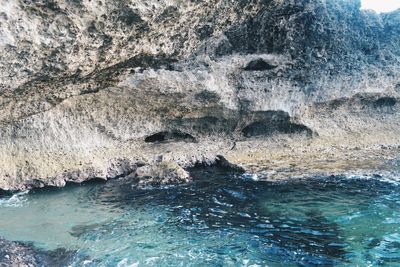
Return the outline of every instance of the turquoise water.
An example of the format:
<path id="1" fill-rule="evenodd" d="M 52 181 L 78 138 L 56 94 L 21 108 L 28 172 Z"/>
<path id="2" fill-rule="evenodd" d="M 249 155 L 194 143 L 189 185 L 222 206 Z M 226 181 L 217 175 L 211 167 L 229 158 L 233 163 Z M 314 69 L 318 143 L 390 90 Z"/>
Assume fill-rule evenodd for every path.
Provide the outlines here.
<path id="1" fill-rule="evenodd" d="M 397 183 L 385 181 L 378 176 L 370 179 L 351 177 L 319 177 L 282 183 L 254 181 L 243 176 L 215 168 L 196 171 L 194 183 L 166 188 L 139 188 L 124 179 L 103 183 L 99 182 L 82 185 L 71 185 L 61 189 L 47 189 L 0 197 L 0 237 L 12 241 L 20 241 L 40 251 L 63 251 L 69 255 L 63 261 L 56 263 L 62 266 L 317 266 L 400 266 L 400 187 Z"/>

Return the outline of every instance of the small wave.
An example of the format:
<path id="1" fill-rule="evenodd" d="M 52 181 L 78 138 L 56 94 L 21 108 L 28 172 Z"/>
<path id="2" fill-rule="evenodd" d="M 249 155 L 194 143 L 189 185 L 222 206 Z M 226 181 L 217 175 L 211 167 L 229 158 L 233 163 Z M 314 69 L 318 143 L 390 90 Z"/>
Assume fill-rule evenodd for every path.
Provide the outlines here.
<path id="1" fill-rule="evenodd" d="M 249 173 L 247 172 L 243 174 L 242 175 L 241 177 L 246 180 L 258 181 L 260 180 L 260 176 L 259 175 L 254 173 Z"/>
<path id="2" fill-rule="evenodd" d="M 378 173 L 373 173 L 361 174 L 357 172 L 348 172 L 331 174 L 327 173 L 320 174 L 314 175 L 300 175 L 288 176 L 288 177 L 275 180 L 276 179 L 269 179 L 269 174 L 274 172 L 272 171 L 268 173 L 264 171 L 259 173 L 244 173 L 239 177 L 244 180 L 259 181 L 264 181 L 282 183 L 290 183 L 294 181 L 308 179 L 315 179 L 324 180 L 328 178 L 339 178 L 351 180 L 351 179 L 358 180 L 362 179 L 365 180 L 372 180 L 379 181 L 385 183 L 389 183 L 395 185 L 400 185 L 400 176 L 398 173 L 387 171 L 382 171 Z"/>
<path id="3" fill-rule="evenodd" d="M 395 174 L 388 172 L 387 173 L 377 174 L 359 175 L 355 174 L 343 175 L 348 179 L 355 179 L 374 180 L 395 185 L 400 185 L 400 178 L 398 174 Z"/>
<path id="4" fill-rule="evenodd" d="M 7 198 L 1 198 L 0 201 L 0 207 L 22 207 L 25 202 L 27 202 L 27 200 L 26 195 L 30 192 L 28 191 L 24 191 L 12 195 L 11 197 Z"/>
<path id="5" fill-rule="evenodd" d="M 139 266 L 139 262 L 135 262 L 130 264 L 128 263 L 128 259 L 125 259 L 121 260 L 119 263 L 118 261 L 117 267 L 137 267 Z"/>

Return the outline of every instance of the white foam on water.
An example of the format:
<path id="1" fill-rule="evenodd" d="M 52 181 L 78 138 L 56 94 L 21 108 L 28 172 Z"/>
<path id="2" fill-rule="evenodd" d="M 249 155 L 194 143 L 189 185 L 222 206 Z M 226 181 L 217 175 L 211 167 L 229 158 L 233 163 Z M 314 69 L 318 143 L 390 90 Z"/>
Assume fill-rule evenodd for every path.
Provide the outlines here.
<path id="1" fill-rule="evenodd" d="M 28 191 L 24 191 L 12 195 L 11 197 L 7 198 L 0 198 L 0 207 L 22 207 L 25 202 L 27 202 L 27 200 L 26 195 L 30 192 Z"/>
<path id="2" fill-rule="evenodd" d="M 307 174 L 298 176 L 295 175 L 291 177 L 288 176 L 286 179 L 277 180 L 269 179 L 270 176 L 275 174 L 278 172 L 273 170 L 271 171 L 264 171 L 257 173 L 253 173 L 247 172 L 241 175 L 240 178 L 245 180 L 260 181 L 268 181 L 290 182 L 297 179 L 309 179 L 307 178 L 315 179 L 319 179 L 323 180 L 328 178 L 332 175 L 336 177 L 344 177 L 349 180 L 353 179 L 360 180 L 358 179 L 369 180 L 374 180 L 382 182 L 389 183 L 395 185 L 400 185 L 400 176 L 395 172 L 386 171 L 382 171 L 377 174 L 372 173 L 364 174 L 359 174 L 356 172 L 348 172 L 331 174 L 329 173 L 323 173 L 316 175 L 317 174 L 311 175 Z"/>
<path id="3" fill-rule="evenodd" d="M 244 173 L 242 176 L 242 178 L 246 180 L 259 181 L 260 179 L 260 178 L 257 174 L 253 173 Z"/>
<path id="4" fill-rule="evenodd" d="M 117 267 L 137 267 L 139 266 L 139 262 L 135 262 L 130 264 L 128 263 L 128 259 L 124 259 L 120 261 L 117 265 Z"/>
<path id="5" fill-rule="evenodd" d="M 395 185 L 400 185 L 400 177 L 397 175 L 392 174 L 388 173 L 389 174 L 379 175 L 346 175 L 346 178 L 351 179 L 359 179 L 372 180 L 376 180 L 382 182 L 389 183 Z"/>

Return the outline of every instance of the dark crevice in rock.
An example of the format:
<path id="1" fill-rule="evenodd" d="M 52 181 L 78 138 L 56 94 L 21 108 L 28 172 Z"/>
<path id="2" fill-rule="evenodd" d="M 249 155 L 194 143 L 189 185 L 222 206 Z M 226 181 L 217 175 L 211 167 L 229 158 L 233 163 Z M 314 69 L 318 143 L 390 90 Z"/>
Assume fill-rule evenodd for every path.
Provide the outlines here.
<path id="1" fill-rule="evenodd" d="M 267 62 L 263 59 L 255 59 L 257 60 L 250 61 L 244 69 L 246 71 L 261 71 L 274 69 L 278 66 L 276 66 Z"/>
<path id="2" fill-rule="evenodd" d="M 154 134 L 146 137 L 145 140 L 146 143 L 150 143 L 161 142 L 166 140 L 166 134 L 167 136 L 168 132 L 160 132 L 155 134 Z"/>
<path id="3" fill-rule="evenodd" d="M 86 90 L 81 91 L 79 95 L 94 94 L 100 92 L 100 88 L 89 88 Z"/>
<path id="4" fill-rule="evenodd" d="M 88 75 L 83 78 L 83 80 L 89 80 L 93 79 L 106 85 L 111 85 L 114 83 L 113 80 L 115 78 L 123 71 L 127 69 L 141 67 L 139 68 L 148 69 L 146 68 L 159 69 L 165 67 L 177 62 L 177 60 L 166 55 L 161 54 L 159 55 L 155 55 L 141 54 L 130 58 L 126 60 L 101 70 L 97 70 Z"/>
<path id="5" fill-rule="evenodd" d="M 259 122 L 255 122 L 243 128 L 242 132 L 245 137 L 264 136 L 269 136 L 275 134 L 299 134 L 304 133 L 308 136 L 312 136 L 312 131 L 306 126 L 300 124 L 296 124 L 288 122 L 280 123 Z"/>
<path id="6" fill-rule="evenodd" d="M 169 131 L 162 131 L 164 132 L 159 132 L 152 135 L 146 137 L 145 140 L 146 143 L 157 143 L 171 141 L 179 141 L 192 142 L 196 142 L 196 139 L 191 135 L 190 134 L 177 131 L 167 132 Z"/>
<path id="7" fill-rule="evenodd" d="M 226 169 L 229 170 L 241 173 L 244 173 L 245 171 L 243 168 L 237 165 L 230 163 L 226 158 L 221 155 L 218 155 L 216 161 L 216 165 L 218 166 Z"/>
<path id="8" fill-rule="evenodd" d="M 196 180 L 200 180 L 207 176 L 211 177 L 215 177 L 215 175 L 223 173 L 225 178 L 227 174 L 229 176 L 233 175 L 236 176 L 244 173 L 246 171 L 241 167 L 231 163 L 222 156 L 220 154 L 215 160 L 214 164 L 211 164 L 203 162 L 198 162 L 193 166 L 187 169 L 194 181 Z"/>
<path id="9" fill-rule="evenodd" d="M 265 112 L 259 112 L 253 115 L 253 122 L 244 127 L 241 131 L 243 135 L 248 138 L 250 137 L 263 136 L 271 136 L 275 134 L 303 134 L 308 137 L 312 137 L 313 133 L 311 129 L 304 125 L 295 123 L 291 121 L 291 117 L 285 112 L 281 111 L 267 111 Z"/>
<path id="10" fill-rule="evenodd" d="M 10 193 L 4 190 L 0 189 L 0 198 L 1 198 L 6 196 Z"/>
<path id="11" fill-rule="evenodd" d="M 363 94 L 359 93 L 349 98 L 340 98 L 325 102 L 315 104 L 315 107 L 320 108 L 327 109 L 336 110 L 340 108 L 344 108 L 354 110 L 369 110 L 370 112 L 374 112 L 381 111 L 381 109 L 389 109 L 393 108 L 397 105 L 398 101 L 397 97 L 385 96 L 381 96 L 376 94 L 372 94 L 364 93 Z"/>
<path id="12" fill-rule="evenodd" d="M 379 108 L 384 107 L 392 107 L 396 105 L 397 101 L 394 97 L 384 97 L 377 99 L 374 103 L 375 107 Z"/>
<path id="13" fill-rule="evenodd" d="M 195 95 L 195 98 L 200 101 L 202 102 L 211 103 L 216 103 L 222 98 L 216 93 L 211 91 L 205 90 Z"/>

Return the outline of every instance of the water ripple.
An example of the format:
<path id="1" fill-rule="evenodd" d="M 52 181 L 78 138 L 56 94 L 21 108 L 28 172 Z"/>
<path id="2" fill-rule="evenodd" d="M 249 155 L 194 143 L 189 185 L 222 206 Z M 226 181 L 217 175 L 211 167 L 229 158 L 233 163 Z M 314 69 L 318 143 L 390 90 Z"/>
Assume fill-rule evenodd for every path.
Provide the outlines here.
<path id="1" fill-rule="evenodd" d="M 165 188 L 137 188 L 129 181 L 124 179 L 102 183 L 25 193 L 0 199 L 0 235 L 11 240 L 29 241 L 43 249 L 72 248 L 85 257 L 76 257 L 76 266 L 202 266 L 206 265 L 221 266 L 263 266 L 267 265 L 308 266 L 320 265 L 325 266 L 339 265 L 356 266 L 400 264 L 400 212 L 398 208 L 400 201 L 400 190 L 399 185 L 379 177 L 317 177 L 277 183 L 261 181 L 222 170 L 195 170 L 193 183 Z"/>

